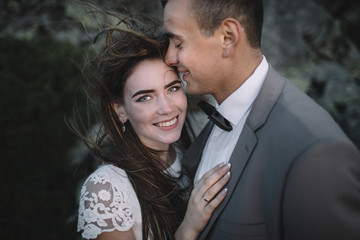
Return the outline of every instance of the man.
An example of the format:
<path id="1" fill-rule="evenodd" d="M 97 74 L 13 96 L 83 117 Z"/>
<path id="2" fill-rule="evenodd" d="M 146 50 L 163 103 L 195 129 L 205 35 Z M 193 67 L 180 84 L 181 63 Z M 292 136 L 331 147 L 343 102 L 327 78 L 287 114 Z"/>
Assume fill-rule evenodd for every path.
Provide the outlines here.
<path id="1" fill-rule="evenodd" d="M 216 125 L 212 122 L 208 123 L 185 155 L 184 165 L 196 182 L 206 171 L 219 162 L 230 162 L 232 166 L 232 176 L 228 186 L 228 193 L 226 198 L 213 214 L 212 218 L 198 239 L 278 239 L 305 240 L 360 239 L 360 156 L 359 151 L 333 120 L 330 115 L 290 82 L 279 75 L 266 60 L 261 51 L 260 44 L 263 16 L 263 9 L 261 0 L 171 0 L 166 3 L 164 10 L 164 28 L 170 39 L 169 47 L 165 60 L 169 65 L 176 66 L 183 76 L 188 94 L 212 94 L 217 102 L 216 110 L 226 118 L 218 121 L 229 122 L 228 126 Z M 209 114 L 216 118 L 219 114 L 215 113 L 208 107 Z M 204 205 L 211 201 L 204 194 Z"/>

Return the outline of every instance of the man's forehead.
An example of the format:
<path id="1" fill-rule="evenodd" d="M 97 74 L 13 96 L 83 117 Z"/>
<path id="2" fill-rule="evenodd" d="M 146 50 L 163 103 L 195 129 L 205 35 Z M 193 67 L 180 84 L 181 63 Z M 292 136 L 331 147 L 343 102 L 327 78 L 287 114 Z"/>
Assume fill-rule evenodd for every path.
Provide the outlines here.
<path id="1" fill-rule="evenodd" d="M 189 7 L 190 1 L 188 0 L 165 0 L 164 10 L 164 14 L 168 14 L 175 15 L 176 13 L 183 12 L 189 13 Z"/>
<path id="2" fill-rule="evenodd" d="M 164 29 L 168 36 L 172 38 L 176 38 L 181 39 L 181 36 L 190 32 L 194 30 L 194 28 L 197 24 L 190 11 L 187 11 L 188 7 L 187 5 L 189 1 L 187 0 L 169 0 L 165 6 L 164 13 Z"/>
<path id="3" fill-rule="evenodd" d="M 166 1 L 166 5 L 164 7 L 164 17 L 165 21 L 170 19 L 177 13 L 176 8 L 178 8 L 178 6 L 175 6 L 179 4 L 175 1 Z"/>
<path id="4" fill-rule="evenodd" d="M 173 7 L 171 2 L 169 3 L 168 3 L 164 9 L 164 26 L 165 30 L 170 30 L 166 28 L 172 28 L 175 24 L 176 26 L 177 21 L 180 21 L 181 19 L 179 15 L 179 12 Z"/>
<path id="5" fill-rule="evenodd" d="M 191 12 L 187 10 L 187 4 L 188 4 L 186 0 L 171 0 L 166 2 L 168 3 L 165 5 L 164 12 L 164 24 L 166 24 L 175 25 L 178 21 L 182 21 L 187 20 L 191 17 L 190 13 Z"/>
<path id="6" fill-rule="evenodd" d="M 177 39 L 181 39 L 181 35 L 185 32 L 188 32 L 187 25 L 187 23 L 186 22 L 181 20 L 181 16 L 169 16 L 167 19 L 165 16 L 164 21 L 164 28 L 166 35 L 170 38 Z"/>

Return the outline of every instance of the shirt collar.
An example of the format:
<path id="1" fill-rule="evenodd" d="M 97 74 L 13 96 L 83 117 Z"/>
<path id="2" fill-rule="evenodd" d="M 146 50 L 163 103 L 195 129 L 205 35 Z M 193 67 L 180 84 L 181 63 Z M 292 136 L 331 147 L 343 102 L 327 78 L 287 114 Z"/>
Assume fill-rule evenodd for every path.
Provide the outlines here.
<path id="1" fill-rule="evenodd" d="M 248 109 L 249 109 L 256 98 L 261 88 L 267 74 L 269 65 L 264 55 L 261 62 L 258 66 L 253 73 L 242 85 L 223 101 L 220 106 L 217 102 L 216 107 L 219 112 L 229 121 L 234 125 L 237 125 Z"/>

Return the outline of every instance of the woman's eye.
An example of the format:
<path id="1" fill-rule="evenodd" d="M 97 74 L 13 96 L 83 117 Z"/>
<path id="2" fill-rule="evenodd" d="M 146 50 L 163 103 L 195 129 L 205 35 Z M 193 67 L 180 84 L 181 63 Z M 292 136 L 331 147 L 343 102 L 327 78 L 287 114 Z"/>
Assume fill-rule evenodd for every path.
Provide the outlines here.
<path id="1" fill-rule="evenodd" d="M 145 95 L 141 97 L 136 101 L 139 102 L 145 102 L 149 100 L 150 100 L 150 96 L 146 95 Z"/>
<path id="2" fill-rule="evenodd" d="M 170 93 L 178 91 L 180 88 L 179 86 L 174 86 L 170 88 L 169 89 L 168 91 L 170 92 Z"/>

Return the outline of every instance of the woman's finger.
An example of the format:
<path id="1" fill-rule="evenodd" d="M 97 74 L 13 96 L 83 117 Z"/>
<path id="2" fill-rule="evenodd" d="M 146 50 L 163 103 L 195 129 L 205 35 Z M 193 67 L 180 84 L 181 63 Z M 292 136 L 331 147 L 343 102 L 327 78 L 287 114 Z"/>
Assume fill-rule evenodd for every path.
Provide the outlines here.
<path id="1" fill-rule="evenodd" d="M 224 177 L 226 173 L 230 170 L 231 166 L 231 164 L 230 163 L 226 164 L 223 163 L 216 166 L 203 175 L 195 187 L 194 192 L 196 192 L 195 194 L 201 197 L 203 197 L 208 190 L 214 185 L 223 177 Z M 213 196 L 214 195 L 210 196 L 213 197 Z"/>
<path id="2" fill-rule="evenodd" d="M 214 198 L 206 205 L 205 210 L 206 211 L 211 215 L 213 212 L 220 204 L 225 198 L 228 191 L 228 190 L 229 189 L 225 188 Z"/>
<path id="3" fill-rule="evenodd" d="M 216 197 L 216 196 L 226 184 L 229 181 L 230 177 L 230 171 L 227 171 L 225 175 L 209 188 L 204 194 L 203 198 L 205 202 L 210 203 L 210 201 Z"/>

